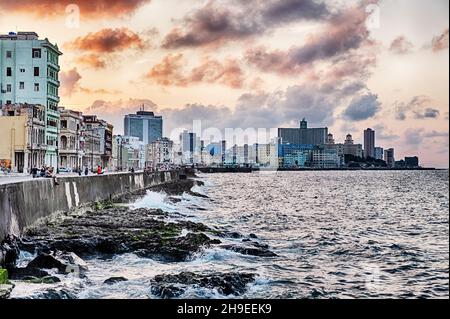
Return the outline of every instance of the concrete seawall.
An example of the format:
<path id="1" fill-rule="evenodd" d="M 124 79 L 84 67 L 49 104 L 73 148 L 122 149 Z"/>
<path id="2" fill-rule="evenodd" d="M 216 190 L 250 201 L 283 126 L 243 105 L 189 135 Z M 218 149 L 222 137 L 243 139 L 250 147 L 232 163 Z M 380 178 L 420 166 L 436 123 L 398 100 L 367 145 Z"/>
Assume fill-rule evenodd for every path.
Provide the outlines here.
<path id="1" fill-rule="evenodd" d="M 31 225 L 39 219 L 57 212 L 67 211 L 76 207 L 97 201 L 104 200 L 164 183 L 177 180 L 183 175 L 180 171 L 170 171 L 147 174 L 143 173 L 134 173 L 112 174 L 97 176 L 75 177 L 68 177 L 58 178 L 59 185 L 54 185 L 52 179 L 37 179 L 29 181 L 0 185 L 0 242 L 9 234 L 19 236 L 26 227 Z"/>

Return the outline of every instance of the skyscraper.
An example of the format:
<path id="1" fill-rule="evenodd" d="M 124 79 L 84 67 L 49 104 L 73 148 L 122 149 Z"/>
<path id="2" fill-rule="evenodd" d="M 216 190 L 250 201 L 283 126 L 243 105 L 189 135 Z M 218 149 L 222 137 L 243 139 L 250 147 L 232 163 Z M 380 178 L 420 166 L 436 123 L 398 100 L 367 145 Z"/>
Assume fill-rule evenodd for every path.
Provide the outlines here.
<path id="1" fill-rule="evenodd" d="M 364 157 L 367 158 L 375 158 L 375 131 L 369 128 L 368 129 L 364 131 Z"/>
<path id="2" fill-rule="evenodd" d="M 146 144 L 150 144 L 157 139 L 162 138 L 163 130 L 163 120 L 161 116 L 155 116 L 153 112 L 141 110 L 134 114 L 130 114 L 125 116 L 124 123 L 124 132 L 125 136 L 138 137 L 140 141 Z"/>
<path id="3" fill-rule="evenodd" d="M 45 140 L 46 148 L 45 163 L 56 168 L 57 167 L 58 129 L 60 117 L 58 109 L 58 104 L 60 100 L 59 93 L 60 81 L 59 83 L 58 74 L 60 70 L 59 61 L 60 52 L 57 45 L 50 43 L 48 39 L 40 40 L 38 34 L 34 32 L 11 32 L 6 35 L 0 35 L 0 106 L 15 104 L 31 104 L 44 106 L 45 112 Z"/>

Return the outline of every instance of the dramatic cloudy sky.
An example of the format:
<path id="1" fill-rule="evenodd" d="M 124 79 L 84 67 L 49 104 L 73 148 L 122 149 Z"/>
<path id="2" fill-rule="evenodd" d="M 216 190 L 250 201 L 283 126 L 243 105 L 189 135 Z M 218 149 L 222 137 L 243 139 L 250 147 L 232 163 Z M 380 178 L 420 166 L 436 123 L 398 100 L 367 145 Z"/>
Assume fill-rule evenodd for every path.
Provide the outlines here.
<path id="1" fill-rule="evenodd" d="M 40 36 L 58 44 L 65 56 L 61 57 L 62 105 L 90 113 L 95 113 L 113 123 L 118 134 L 123 132 L 123 114 L 136 111 L 142 104 L 164 116 L 167 136 L 174 127 L 190 127 L 193 120 L 202 120 L 203 127 L 270 128 L 284 126 L 297 126 L 300 119 L 306 117 L 313 126 L 328 126 L 338 142 L 343 141 L 347 133 L 352 133 L 356 141 L 362 143 L 362 130 L 368 127 L 376 129 L 378 147 L 396 147 L 397 159 L 407 155 L 419 155 L 424 165 L 448 167 L 449 149 L 449 50 L 449 4 L 448 0 L 343 0 L 333 1 L 311 0 L 92 0 L 0 0 L 0 32 L 17 31 L 36 31 Z"/>

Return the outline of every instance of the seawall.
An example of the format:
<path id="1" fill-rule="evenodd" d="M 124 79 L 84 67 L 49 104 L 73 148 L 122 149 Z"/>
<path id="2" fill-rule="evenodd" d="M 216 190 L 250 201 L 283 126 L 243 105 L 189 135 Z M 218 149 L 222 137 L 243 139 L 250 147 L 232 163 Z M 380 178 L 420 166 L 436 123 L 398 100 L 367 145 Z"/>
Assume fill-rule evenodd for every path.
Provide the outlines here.
<path id="1" fill-rule="evenodd" d="M 59 185 L 54 185 L 52 179 L 45 179 L 41 178 L 27 181 L 0 185 L 0 242 L 8 235 L 20 236 L 23 230 L 41 218 L 48 216 L 54 213 L 68 211 L 72 208 L 98 201 L 104 200 L 164 183 L 178 180 L 185 175 L 179 171 L 148 173 L 123 173 L 91 176 L 73 177 L 62 177 L 58 178 Z"/>

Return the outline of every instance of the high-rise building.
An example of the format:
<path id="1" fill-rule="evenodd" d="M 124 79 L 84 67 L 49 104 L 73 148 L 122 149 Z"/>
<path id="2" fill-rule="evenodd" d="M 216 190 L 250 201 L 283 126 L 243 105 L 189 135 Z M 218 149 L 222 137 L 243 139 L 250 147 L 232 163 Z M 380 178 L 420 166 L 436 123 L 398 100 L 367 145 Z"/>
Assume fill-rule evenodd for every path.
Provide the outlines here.
<path id="1" fill-rule="evenodd" d="M 328 135 L 328 128 L 308 128 L 308 123 L 304 118 L 300 124 L 300 128 L 278 128 L 278 138 L 280 138 L 282 144 L 312 145 L 321 145 L 326 144 Z"/>
<path id="2" fill-rule="evenodd" d="M 134 114 L 130 114 L 125 116 L 124 121 L 124 128 L 125 136 L 129 136 L 138 137 L 141 142 L 144 142 L 144 144 L 150 144 L 157 139 L 162 138 L 163 130 L 163 120 L 161 116 L 157 116 L 152 112 L 145 111 L 141 110 Z"/>
<path id="3" fill-rule="evenodd" d="M 60 100 L 59 93 L 60 81 L 59 83 L 58 74 L 60 70 L 59 61 L 59 56 L 62 54 L 57 45 L 50 43 L 48 39 L 40 40 L 38 34 L 34 32 L 11 32 L 5 35 L 0 35 L 0 106 L 6 105 L 26 103 L 36 105 L 42 105 L 45 109 L 45 138 L 46 148 L 45 163 L 50 166 L 57 168 L 58 137 L 59 115 L 58 108 L 58 104 Z"/>
<path id="4" fill-rule="evenodd" d="M 375 158 L 375 131 L 369 128 L 368 129 L 364 131 L 364 157 L 367 158 Z"/>
<path id="5" fill-rule="evenodd" d="M 384 159 L 387 164 L 388 167 L 393 168 L 395 167 L 395 152 L 393 148 L 391 148 L 384 151 Z"/>
<path id="6" fill-rule="evenodd" d="M 180 141 L 182 157 L 182 163 L 185 164 L 194 164 L 195 154 L 197 147 L 197 135 L 194 133 L 189 132 L 186 130 L 180 134 Z"/>

